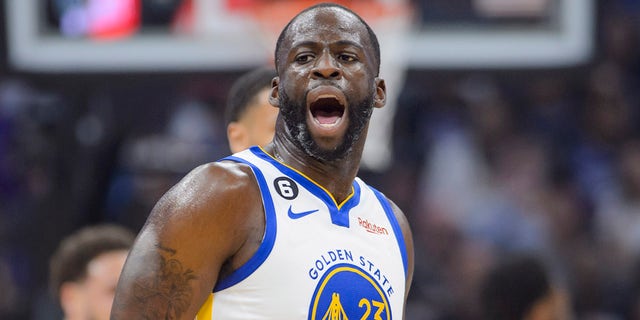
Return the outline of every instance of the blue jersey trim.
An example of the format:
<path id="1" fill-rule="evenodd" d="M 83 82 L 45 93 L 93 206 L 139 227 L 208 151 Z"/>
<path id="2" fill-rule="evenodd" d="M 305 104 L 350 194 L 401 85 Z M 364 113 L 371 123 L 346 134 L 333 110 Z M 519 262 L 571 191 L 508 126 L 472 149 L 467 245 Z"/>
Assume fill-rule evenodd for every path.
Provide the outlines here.
<path id="1" fill-rule="evenodd" d="M 369 187 L 374 193 L 383 207 L 385 211 L 396 236 L 401 254 L 405 273 L 405 278 L 408 272 L 408 262 L 405 239 L 403 235 L 402 230 L 390 204 L 386 197 L 381 192 L 370 186 Z"/>
<path id="2" fill-rule="evenodd" d="M 274 204 L 269 192 L 269 189 L 263 174 L 256 166 L 244 159 L 234 156 L 229 156 L 219 161 L 229 160 L 246 164 L 251 167 L 259 186 L 263 201 L 263 205 L 265 212 L 265 231 L 262 243 L 254 255 L 243 265 L 228 276 L 219 280 L 213 289 L 214 293 L 230 287 L 240 282 L 245 279 L 255 271 L 266 259 L 272 251 L 275 241 L 277 230 L 276 218 Z"/>
<path id="3" fill-rule="evenodd" d="M 353 186 L 354 193 L 353 197 L 343 204 L 341 208 L 334 207 L 330 207 L 330 212 L 332 223 L 341 226 L 349 228 L 349 214 L 350 210 L 358 205 L 360 201 L 361 191 L 359 184 L 354 181 Z"/>
<path id="4" fill-rule="evenodd" d="M 359 204 L 361 192 L 360 187 L 354 180 L 353 185 L 353 196 L 351 197 L 339 207 L 334 199 L 327 191 L 317 184 L 297 171 L 279 162 L 258 147 L 251 147 L 250 150 L 256 156 L 272 164 L 281 172 L 292 179 L 320 199 L 327 205 L 332 223 L 339 226 L 349 227 L 349 214 L 350 210 Z"/>

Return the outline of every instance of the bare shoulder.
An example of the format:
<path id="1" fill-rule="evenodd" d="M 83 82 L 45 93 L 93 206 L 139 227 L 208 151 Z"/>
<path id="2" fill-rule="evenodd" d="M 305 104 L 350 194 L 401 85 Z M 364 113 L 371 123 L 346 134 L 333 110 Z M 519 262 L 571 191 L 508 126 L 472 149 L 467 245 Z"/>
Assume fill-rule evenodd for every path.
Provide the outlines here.
<path id="1" fill-rule="evenodd" d="M 168 200 L 175 200 L 192 201 L 196 199 L 207 200 L 215 200 L 215 198 L 233 196 L 237 193 L 246 191 L 245 189 L 253 186 L 254 180 L 251 170 L 247 165 L 230 162 L 215 162 L 202 165 L 194 169 L 190 172 L 170 190 L 167 193 L 164 198 Z"/>
<path id="2" fill-rule="evenodd" d="M 228 162 L 217 162 L 202 165 L 194 169 L 173 187 L 158 201 L 149 218 L 149 223 L 159 226 L 163 225 L 174 220 L 196 220 L 203 219 L 205 223 L 214 215 L 223 218 L 227 213 L 248 205 L 249 201 L 238 201 L 252 195 L 259 196 L 259 191 L 250 168 L 243 164 Z"/>
<path id="3" fill-rule="evenodd" d="M 161 241 L 163 246 L 188 249 L 186 254 L 207 256 L 216 260 L 216 264 L 222 264 L 238 252 L 249 237 L 255 237 L 254 233 L 263 218 L 260 192 L 251 169 L 247 165 L 230 162 L 218 162 L 205 164 L 194 169 L 164 195 L 151 212 L 145 229 L 152 231 Z M 204 263 L 208 261 L 197 261 Z"/>
<path id="4" fill-rule="evenodd" d="M 250 168 L 246 165 L 234 163 L 209 163 L 194 169 L 164 195 L 155 206 L 129 254 L 119 281 L 112 310 L 112 319 L 192 319 L 217 282 L 222 268 L 243 246 L 251 238 L 259 234 L 263 216 L 259 190 Z"/>

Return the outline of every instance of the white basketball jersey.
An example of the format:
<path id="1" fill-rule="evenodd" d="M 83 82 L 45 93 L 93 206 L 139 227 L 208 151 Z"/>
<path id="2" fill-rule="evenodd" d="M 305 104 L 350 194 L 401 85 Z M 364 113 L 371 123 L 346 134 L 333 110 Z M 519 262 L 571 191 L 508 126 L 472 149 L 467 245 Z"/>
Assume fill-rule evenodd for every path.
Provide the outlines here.
<path id="1" fill-rule="evenodd" d="M 253 257 L 244 265 L 227 277 L 219 280 L 210 297 L 198 314 L 197 320 L 207 319 L 352 319 L 402 319 L 407 267 L 406 247 L 400 227 L 385 196 L 368 186 L 358 178 L 354 181 L 351 195 L 339 205 L 328 191 L 296 170 L 279 162 L 258 147 L 253 147 L 224 159 L 248 164 L 252 169 L 260 188 L 266 220 L 263 242 Z"/>

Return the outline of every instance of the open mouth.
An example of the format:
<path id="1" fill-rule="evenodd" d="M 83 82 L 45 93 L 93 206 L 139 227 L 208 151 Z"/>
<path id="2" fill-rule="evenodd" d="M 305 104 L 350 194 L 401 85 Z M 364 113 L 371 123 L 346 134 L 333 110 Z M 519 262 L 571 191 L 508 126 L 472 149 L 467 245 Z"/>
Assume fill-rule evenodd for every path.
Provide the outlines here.
<path id="1" fill-rule="evenodd" d="M 320 95 L 313 101 L 309 105 L 311 114 L 313 118 L 319 125 L 324 126 L 332 126 L 338 123 L 343 116 L 345 111 L 345 107 L 343 102 L 337 97 L 333 95 Z"/>

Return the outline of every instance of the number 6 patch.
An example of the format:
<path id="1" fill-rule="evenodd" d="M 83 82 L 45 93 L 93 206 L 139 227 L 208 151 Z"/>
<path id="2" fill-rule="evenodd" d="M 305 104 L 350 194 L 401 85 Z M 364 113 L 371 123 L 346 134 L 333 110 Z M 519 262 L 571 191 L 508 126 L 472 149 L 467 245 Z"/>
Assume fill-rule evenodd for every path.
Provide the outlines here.
<path id="1" fill-rule="evenodd" d="M 291 178 L 285 177 L 279 177 L 274 180 L 274 186 L 278 194 L 282 197 L 288 200 L 295 199 L 298 195 L 299 190 L 297 185 Z"/>

